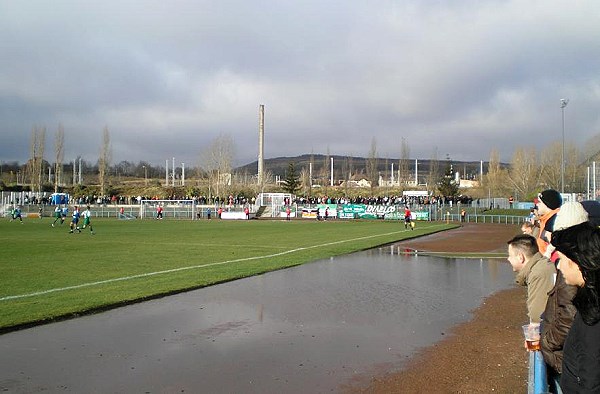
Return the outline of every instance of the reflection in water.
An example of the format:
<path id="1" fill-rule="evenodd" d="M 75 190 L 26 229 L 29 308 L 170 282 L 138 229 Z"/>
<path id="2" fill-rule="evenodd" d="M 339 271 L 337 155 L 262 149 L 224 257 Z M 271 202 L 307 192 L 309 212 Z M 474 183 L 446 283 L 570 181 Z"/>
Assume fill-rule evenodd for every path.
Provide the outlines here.
<path id="1" fill-rule="evenodd" d="M 471 265 L 478 261 L 481 284 L 485 283 L 484 271 L 487 271 L 489 278 L 492 282 L 497 282 L 499 278 L 500 267 L 506 268 L 506 263 L 505 259 L 485 259 L 481 258 L 477 259 L 450 258 L 446 257 L 435 257 L 424 253 L 419 256 L 430 256 L 425 259 L 434 259 L 440 264 L 445 264 L 449 270 L 453 270 L 459 262 L 464 261 Z M 408 248 L 394 244 L 370 250 L 365 252 L 368 256 L 383 256 L 385 255 L 396 256 L 402 261 L 419 261 L 418 257 L 419 253 L 417 249 Z M 461 272 L 456 269 L 455 273 Z M 485 291 L 485 286 L 482 290 Z"/>
<path id="2" fill-rule="evenodd" d="M 402 248 L 386 246 L 381 248 L 329 259 L 126 307 L 100 314 L 0 336 L 0 366 L 6 382 L 13 382 L 21 393 L 41 388 L 69 387 L 74 392 L 256 392 L 277 392 L 296 393 L 333 391 L 353 377 L 370 374 L 378 364 L 397 370 L 418 349 L 441 339 L 451 326 L 470 318 L 470 311 L 479 305 L 483 297 L 512 285 L 513 275 L 508 264 L 500 260 L 444 259 L 404 252 Z"/>

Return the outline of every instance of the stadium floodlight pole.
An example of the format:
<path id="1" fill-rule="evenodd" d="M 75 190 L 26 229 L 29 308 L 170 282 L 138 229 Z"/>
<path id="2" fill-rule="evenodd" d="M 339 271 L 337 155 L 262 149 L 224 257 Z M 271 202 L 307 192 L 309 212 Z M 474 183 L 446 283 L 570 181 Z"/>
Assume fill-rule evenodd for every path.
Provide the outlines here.
<path id="1" fill-rule="evenodd" d="M 418 159 L 415 159 L 415 186 L 418 186 Z"/>
<path id="2" fill-rule="evenodd" d="M 182 186 L 185 186 L 185 163 L 183 162 L 181 163 L 182 167 L 182 176 L 181 174 L 182 180 Z"/>
<path id="3" fill-rule="evenodd" d="M 313 161 L 309 162 L 309 189 L 312 193 L 312 189 L 313 175 L 313 169 L 312 162 Z"/>
<path id="4" fill-rule="evenodd" d="M 565 119 L 564 115 L 565 107 L 568 105 L 569 99 L 561 99 L 560 102 L 561 102 L 562 122 L 562 143 L 561 166 L 561 193 L 564 193 L 564 182 L 565 160 Z"/>
<path id="5" fill-rule="evenodd" d="M 587 186 L 586 199 L 589 200 L 590 198 L 590 168 L 588 165 L 587 169 L 586 178 L 586 188 Z"/>
<path id="6" fill-rule="evenodd" d="M 334 164 L 334 158 L 332 157 L 330 158 L 331 162 L 331 171 L 330 186 L 333 186 L 333 182 L 334 182 L 333 178 L 334 174 L 333 176 Z"/>

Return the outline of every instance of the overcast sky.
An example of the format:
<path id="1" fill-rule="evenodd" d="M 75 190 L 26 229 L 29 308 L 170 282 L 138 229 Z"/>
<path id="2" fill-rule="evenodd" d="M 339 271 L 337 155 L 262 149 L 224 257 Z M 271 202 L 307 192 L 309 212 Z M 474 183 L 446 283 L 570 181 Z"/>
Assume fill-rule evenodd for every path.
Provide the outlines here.
<path id="1" fill-rule="evenodd" d="M 580 144 L 600 133 L 600 4 L 597 0 L 481 1 L 472 0 L 266 1 L 228 0 L 208 1 L 119 1 L 1 0 L 0 5 L 0 162 L 28 160 L 32 127 L 46 127 L 46 159 L 52 162 L 55 134 L 60 122 L 65 129 L 65 162 L 79 155 L 91 162 L 98 160 L 104 126 L 110 130 L 113 162 L 142 160 L 163 165 L 167 159 L 198 166 L 202 150 L 223 133 L 234 139 L 237 165 L 256 160 L 258 148 L 258 105 L 265 104 L 265 158 L 300 155 L 305 153 L 368 156 L 373 137 L 380 157 L 399 158 L 402 137 L 408 142 L 411 158 L 430 158 L 437 147 L 439 158 L 449 156 L 456 160 L 488 160 L 491 148 L 499 150 L 502 160 L 509 161 L 516 146 L 542 146 L 562 138 L 560 98 L 571 99 L 565 110 L 566 141 Z"/>

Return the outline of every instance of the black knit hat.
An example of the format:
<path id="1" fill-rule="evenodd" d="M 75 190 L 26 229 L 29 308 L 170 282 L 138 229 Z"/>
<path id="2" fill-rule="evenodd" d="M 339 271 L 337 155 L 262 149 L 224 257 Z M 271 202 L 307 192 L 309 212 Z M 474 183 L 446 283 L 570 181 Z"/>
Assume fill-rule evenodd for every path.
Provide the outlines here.
<path id="1" fill-rule="evenodd" d="M 552 189 L 548 189 L 540 193 L 538 197 L 549 209 L 553 210 L 559 208 L 562 204 L 562 197 L 558 191 Z"/>

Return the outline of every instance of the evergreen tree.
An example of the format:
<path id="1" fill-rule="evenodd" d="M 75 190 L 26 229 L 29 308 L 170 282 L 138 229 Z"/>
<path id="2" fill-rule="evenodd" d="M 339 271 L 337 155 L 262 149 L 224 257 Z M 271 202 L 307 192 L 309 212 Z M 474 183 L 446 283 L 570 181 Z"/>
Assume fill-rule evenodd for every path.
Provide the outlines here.
<path id="1" fill-rule="evenodd" d="M 286 177 L 283 183 L 283 189 L 287 192 L 294 195 L 299 190 L 301 185 L 300 182 L 300 176 L 296 171 L 295 166 L 293 162 L 289 162 Z"/>
<path id="2" fill-rule="evenodd" d="M 442 177 L 438 182 L 438 189 L 441 195 L 449 197 L 456 197 L 459 193 L 459 186 L 454 179 L 454 173 L 452 165 L 449 162 L 447 168 Z"/>

